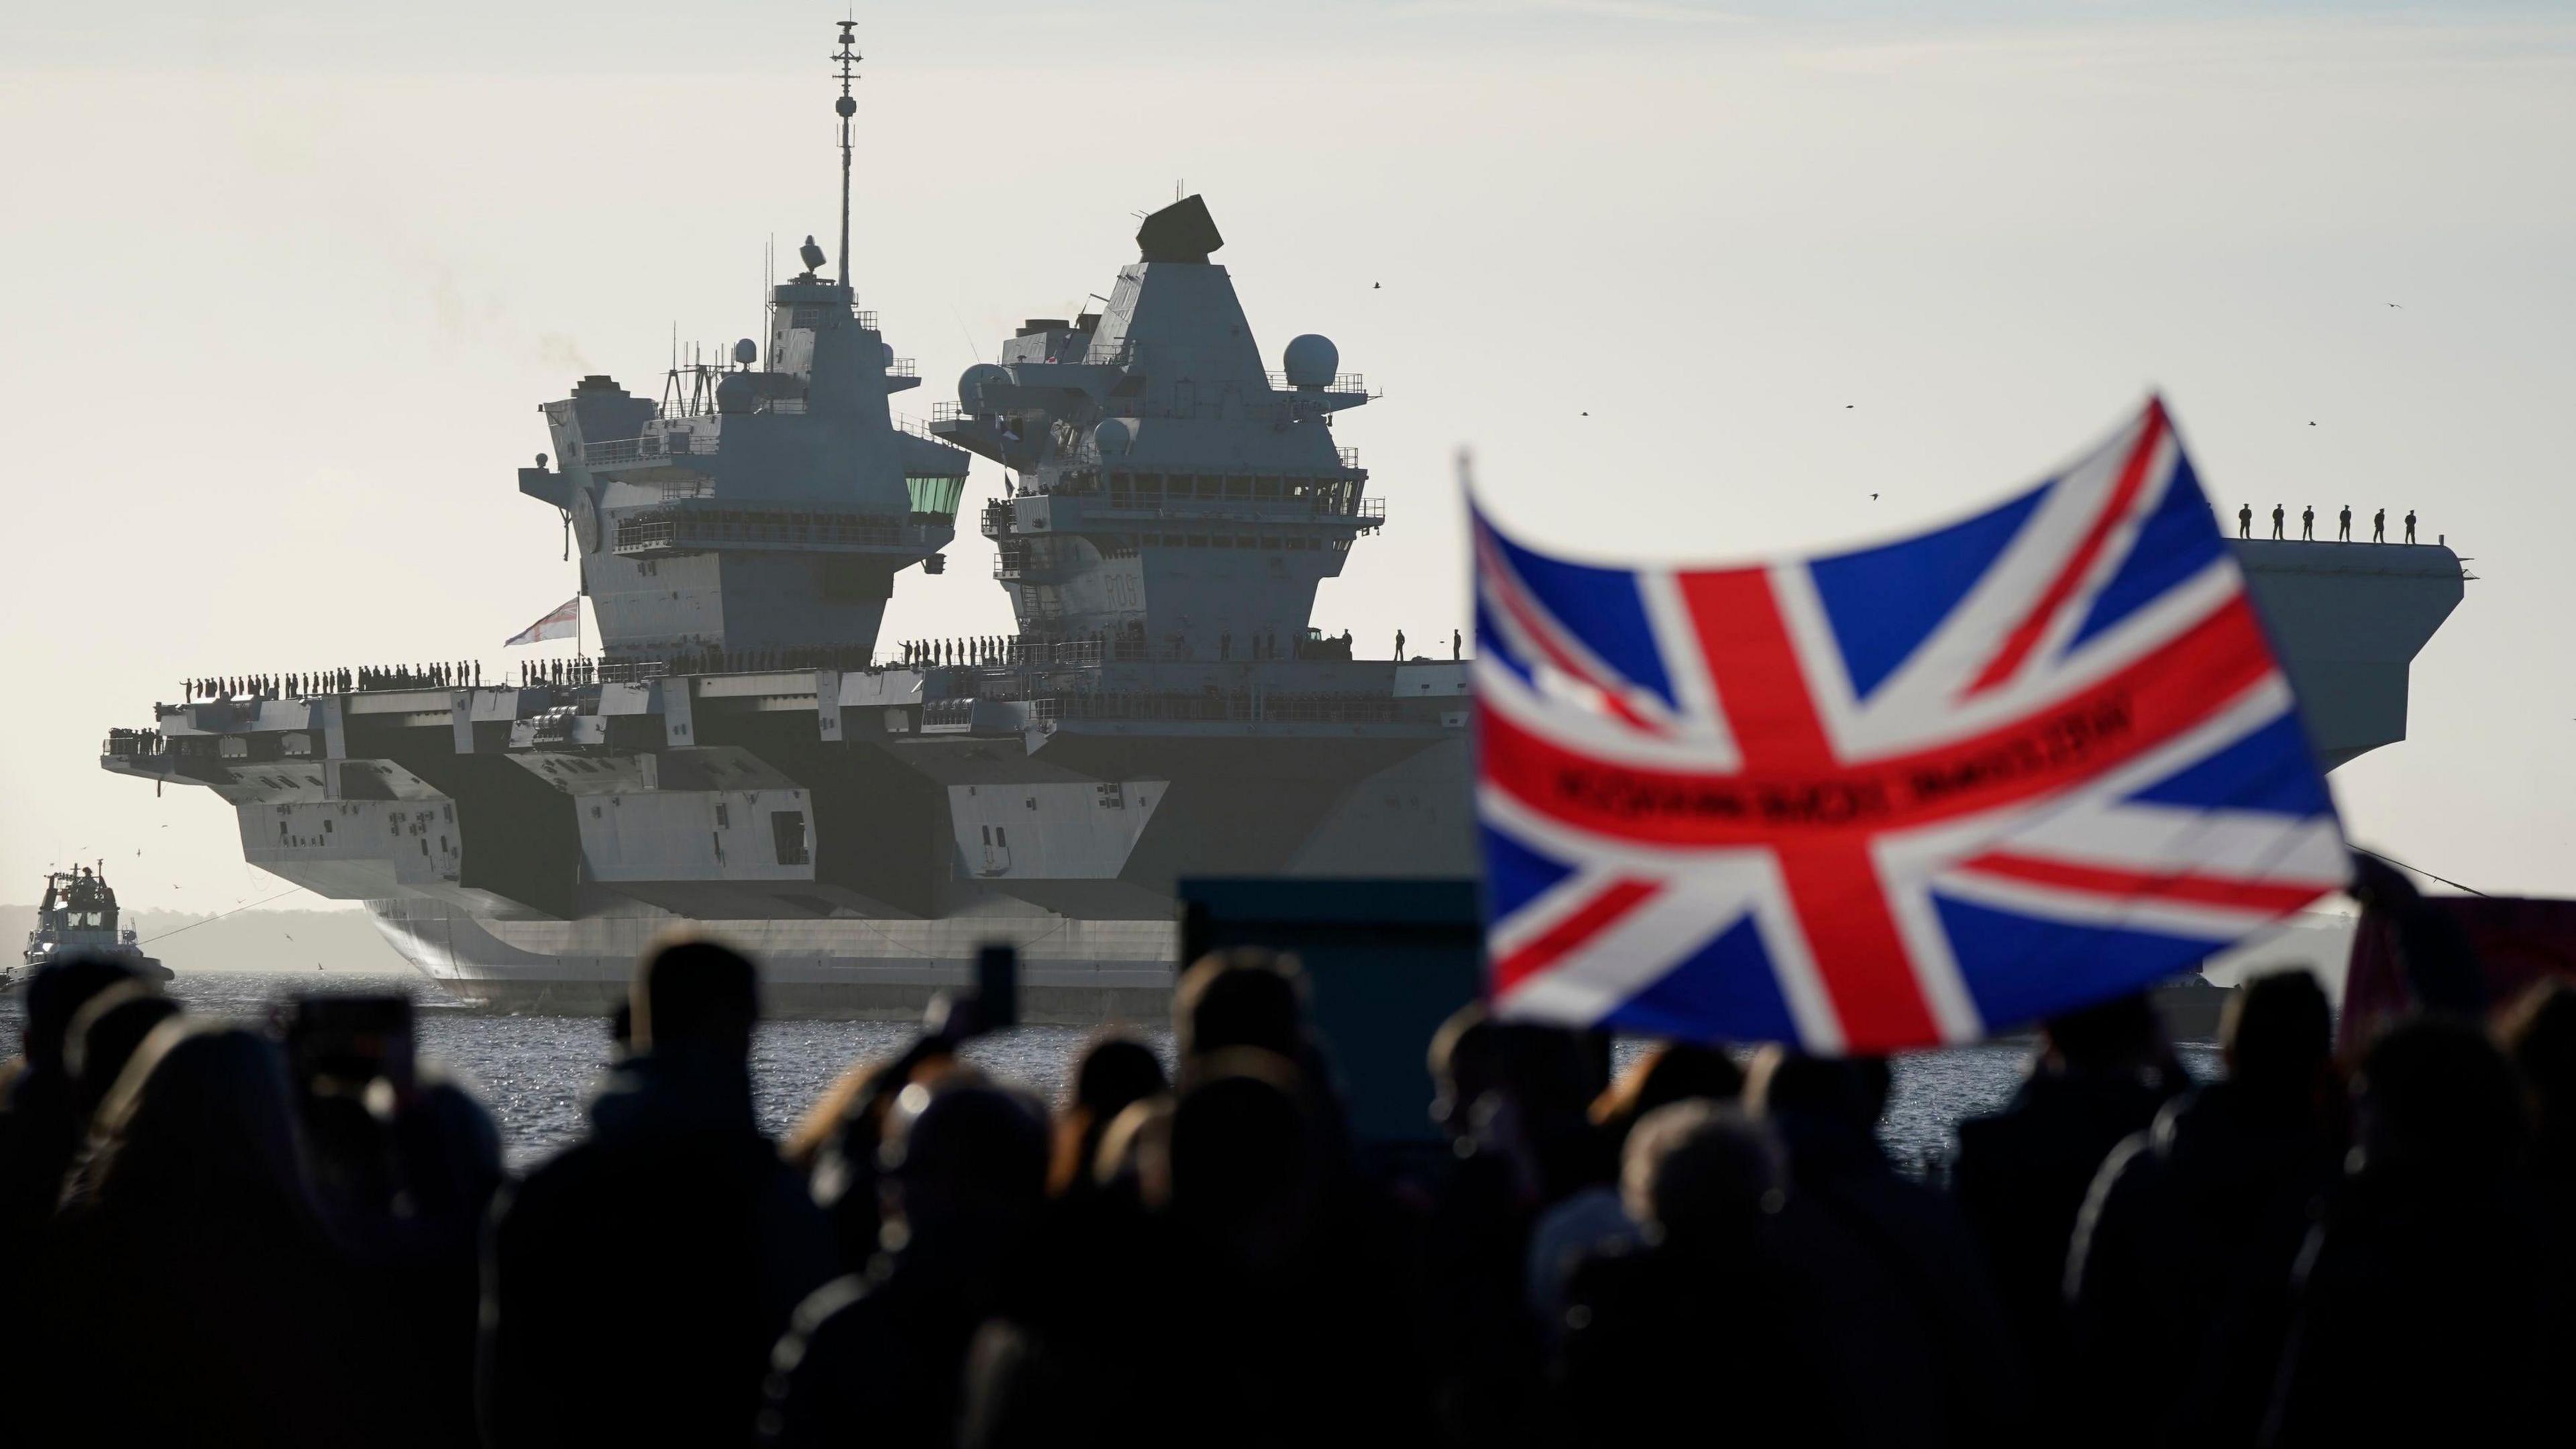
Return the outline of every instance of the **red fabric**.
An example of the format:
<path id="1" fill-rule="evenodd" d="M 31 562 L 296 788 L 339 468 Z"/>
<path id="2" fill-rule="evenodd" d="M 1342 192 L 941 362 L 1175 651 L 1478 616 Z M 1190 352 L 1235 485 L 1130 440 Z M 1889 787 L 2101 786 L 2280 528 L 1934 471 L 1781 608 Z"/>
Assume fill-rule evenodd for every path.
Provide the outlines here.
<path id="1" fill-rule="evenodd" d="M 2476 952 L 2491 1009 L 2503 1009 L 2544 977 L 2555 975 L 2576 980 L 2576 901 L 2485 897 L 2431 897 L 2423 905 L 2444 912 L 2459 926 Z M 2348 971 L 2340 1033 L 2340 1044 L 2347 1052 L 2361 1049 L 2384 1022 L 2408 1008 L 2412 998 L 2398 951 L 2396 926 L 2383 912 L 2365 913 L 2356 931 Z"/>

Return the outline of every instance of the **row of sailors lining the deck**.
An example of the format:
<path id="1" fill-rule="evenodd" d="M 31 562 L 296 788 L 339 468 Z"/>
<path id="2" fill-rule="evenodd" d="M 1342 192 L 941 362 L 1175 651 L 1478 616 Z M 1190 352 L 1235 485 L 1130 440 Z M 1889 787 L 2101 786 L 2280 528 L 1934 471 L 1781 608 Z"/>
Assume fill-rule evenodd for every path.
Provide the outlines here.
<path id="1" fill-rule="evenodd" d="M 458 661 L 238 676 L 195 677 L 181 681 L 184 702 L 280 699 L 319 693 L 343 693 L 358 690 L 478 686 L 481 682 L 479 661 Z"/>
<path id="2" fill-rule="evenodd" d="M 1106 655 L 1107 640 L 1102 636 L 1089 636 L 1079 639 L 1053 640 L 1000 635 L 902 641 L 897 650 L 896 662 L 903 667 L 975 666 L 984 667 L 1008 667 L 1031 664 L 1083 664 L 1100 662 Z"/>
<path id="3" fill-rule="evenodd" d="M 600 682 L 686 672 L 731 673 L 822 668 L 873 671 L 894 667 L 1073 665 L 1146 660 L 1151 653 L 1139 627 L 1119 636 L 1101 632 L 1077 638 L 1035 639 L 1001 635 L 902 641 L 890 662 L 879 662 L 870 650 L 850 645 L 735 649 L 708 646 L 649 661 L 579 658 L 521 661 L 516 684 L 523 688 L 579 687 Z M 300 698 L 310 694 L 434 688 L 475 688 L 484 685 L 480 661 L 462 661 L 258 675 L 197 677 L 181 681 L 184 701 L 199 702 Z M 1236 638 L 1230 631 L 1219 636 L 1217 658 L 1263 660 L 1285 657 L 1351 659 L 1352 637 L 1347 630 L 1338 637 L 1285 641 L 1275 631 Z M 1161 657 L 1186 660 L 1194 655 L 1184 636 L 1174 635 L 1166 643 Z"/>
<path id="4" fill-rule="evenodd" d="M 2303 507 L 2301 515 L 2301 541 L 2315 541 L 2316 510 L 2311 505 Z M 2255 513 L 2251 504 L 2243 504 L 2238 511 L 2239 538 L 2251 539 Z M 2271 511 L 2271 540 L 2285 540 L 2285 507 L 2277 503 Z M 2352 542 L 2353 514 L 2350 505 L 2344 505 L 2339 512 L 2339 542 Z M 2381 508 L 2372 516 L 2373 543 L 2386 543 L 2387 509 Z M 2403 518 L 2403 544 L 2416 545 L 2417 515 L 2410 509 Z"/>
<path id="5" fill-rule="evenodd" d="M 898 648 L 897 661 L 903 667 L 1010 667 L 1030 664 L 1045 665 L 1192 659 L 1198 656 L 1185 634 L 1167 635 L 1158 654 L 1150 646 L 1139 623 L 1118 634 L 1097 630 L 1074 639 L 1033 640 L 1012 636 L 976 636 L 954 639 L 904 641 Z M 1300 640 L 1274 631 L 1247 633 L 1239 639 L 1230 630 L 1219 633 L 1216 658 L 1221 661 L 1297 658 L 1351 660 L 1353 637 L 1347 629 L 1341 635 Z"/>

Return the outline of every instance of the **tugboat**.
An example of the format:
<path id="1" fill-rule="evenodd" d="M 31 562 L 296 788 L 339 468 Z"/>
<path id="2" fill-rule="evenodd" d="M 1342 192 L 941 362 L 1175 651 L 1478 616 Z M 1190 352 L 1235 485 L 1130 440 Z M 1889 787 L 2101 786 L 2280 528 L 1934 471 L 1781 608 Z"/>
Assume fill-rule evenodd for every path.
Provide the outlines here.
<path id="1" fill-rule="evenodd" d="M 78 866 L 73 871 L 48 873 L 36 930 L 31 932 L 19 967 L 0 971 L 0 987 L 12 986 L 58 955 L 85 954 L 119 959 L 134 967 L 148 980 L 167 983 L 175 973 L 142 951 L 134 928 L 121 927 L 117 898 L 101 873 Z"/>

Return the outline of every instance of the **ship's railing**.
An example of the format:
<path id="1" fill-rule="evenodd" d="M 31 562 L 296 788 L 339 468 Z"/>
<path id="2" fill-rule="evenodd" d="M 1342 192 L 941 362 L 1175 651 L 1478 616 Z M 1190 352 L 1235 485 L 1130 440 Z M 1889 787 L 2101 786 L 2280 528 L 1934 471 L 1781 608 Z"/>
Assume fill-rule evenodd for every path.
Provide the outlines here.
<path id="1" fill-rule="evenodd" d="M 718 434 L 688 430 L 646 434 L 632 438 L 594 441 L 577 444 L 577 460 L 592 469 L 632 466 L 673 457 L 714 455 L 720 446 Z"/>
<path id="2" fill-rule="evenodd" d="M 1348 501 L 1325 497 L 1301 500 L 1268 498 L 1170 499 L 1127 493 L 1112 492 L 1102 496 L 1101 507 L 1120 514 L 1193 524 L 1210 518 L 1237 515 L 1247 506 L 1264 523 L 1293 523 L 1302 517 L 1357 521 L 1368 527 L 1382 524 L 1386 516 L 1384 499 L 1374 496 Z M 996 525 L 988 515 L 987 533 L 999 534 L 1010 522 L 1005 514 Z"/>
<path id="3" fill-rule="evenodd" d="M 1400 717 L 1395 700 L 1378 695 L 1207 689 L 1195 693 L 1106 691 L 1056 695 L 1054 719 L 1111 721 L 1262 722 L 1344 724 L 1395 723 Z"/>
<path id="4" fill-rule="evenodd" d="M 1031 667 L 1083 667 L 1100 665 L 1106 652 L 1101 640 L 1050 640 L 1005 636 L 996 643 L 983 638 L 895 641 L 885 667 L 930 669 L 961 668 L 1005 671 Z M 978 686 L 988 698 L 1016 698 L 1006 684 Z M 1143 659 L 1141 645 L 1134 645 L 1120 657 Z"/>
<path id="5" fill-rule="evenodd" d="M 160 755 L 164 748 L 163 737 L 155 730 L 136 730 L 112 728 L 101 746 L 101 755 L 125 758 L 146 758 Z"/>
<path id="6" fill-rule="evenodd" d="M 613 547 L 618 553 L 689 547 L 720 547 L 726 545 L 808 547 L 890 547 L 906 545 L 930 546 L 923 526 L 874 515 L 818 513 L 790 510 L 746 509 L 679 509 L 642 513 L 618 520 Z"/>
<path id="7" fill-rule="evenodd" d="M 1322 391 L 1333 393 L 1365 395 L 1367 391 L 1363 374 L 1357 373 L 1340 373 Z M 1266 374 L 1269 385 L 1276 391 L 1295 391 L 1284 372 L 1273 371 Z"/>
<path id="8" fill-rule="evenodd" d="M 930 421 L 934 423 L 963 421 L 976 416 L 959 403 L 952 401 L 933 402 L 931 409 Z"/>
<path id="9" fill-rule="evenodd" d="M 604 660 L 597 665 L 596 673 L 600 682 L 613 683 L 643 682 L 667 676 L 672 670 L 667 662 L 656 659 L 642 660 Z"/>
<path id="10" fill-rule="evenodd" d="M 808 411 L 808 400 L 801 397 L 768 399 L 759 410 L 774 415 L 805 415 Z"/>
<path id="11" fill-rule="evenodd" d="M 888 376 L 904 378 L 918 378 L 917 359 L 908 357 L 900 357 L 892 360 L 885 368 Z"/>
<path id="12" fill-rule="evenodd" d="M 923 420 L 913 415 L 897 410 L 889 410 L 890 424 L 897 430 L 929 441 L 940 442 L 947 447 L 945 441 L 937 437 Z M 938 409 L 934 405 L 934 418 Z"/>
<path id="13" fill-rule="evenodd" d="M 875 310 L 855 310 L 852 315 L 855 322 L 860 329 L 873 332 L 880 332 L 879 315 Z"/>

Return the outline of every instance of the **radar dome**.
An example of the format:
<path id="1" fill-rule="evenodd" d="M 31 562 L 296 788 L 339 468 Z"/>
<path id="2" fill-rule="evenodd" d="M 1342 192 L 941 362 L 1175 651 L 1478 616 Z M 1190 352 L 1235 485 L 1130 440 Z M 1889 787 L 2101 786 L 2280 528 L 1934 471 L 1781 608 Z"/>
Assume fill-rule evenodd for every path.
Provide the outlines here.
<path id="1" fill-rule="evenodd" d="M 725 414 L 741 414 L 753 412 L 757 401 L 756 387 L 748 374 L 740 372 L 723 374 L 715 389 L 718 412 Z"/>
<path id="2" fill-rule="evenodd" d="M 1104 458 L 1122 456 L 1132 447 L 1136 436 L 1135 424 L 1131 420 L 1123 418 L 1109 418 L 1097 425 L 1093 432 L 1093 438 L 1099 454 Z"/>
<path id="3" fill-rule="evenodd" d="M 889 343 L 881 343 L 883 365 L 891 369 L 895 362 L 895 355 L 894 350 Z"/>
<path id="4" fill-rule="evenodd" d="M 986 384 L 1008 380 L 1009 374 L 1003 367 L 994 364 L 978 363 L 964 370 L 958 381 L 958 398 L 961 405 L 970 412 L 988 410 L 981 398 Z"/>
<path id="5" fill-rule="evenodd" d="M 1305 334 L 1294 338 L 1286 346 L 1283 357 L 1284 370 L 1290 385 L 1301 388 L 1322 388 L 1330 385 L 1338 372 L 1338 350 L 1329 339 L 1319 334 Z"/>
<path id="6" fill-rule="evenodd" d="M 758 347 L 754 339 L 742 338 L 735 343 L 733 349 L 733 357 L 738 364 L 747 367 L 758 360 Z"/>

